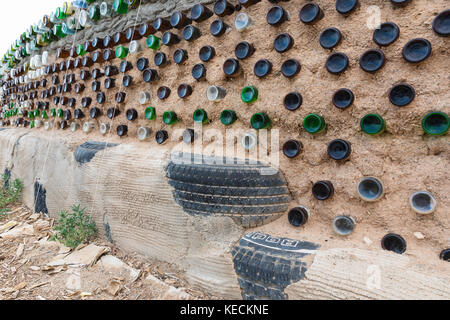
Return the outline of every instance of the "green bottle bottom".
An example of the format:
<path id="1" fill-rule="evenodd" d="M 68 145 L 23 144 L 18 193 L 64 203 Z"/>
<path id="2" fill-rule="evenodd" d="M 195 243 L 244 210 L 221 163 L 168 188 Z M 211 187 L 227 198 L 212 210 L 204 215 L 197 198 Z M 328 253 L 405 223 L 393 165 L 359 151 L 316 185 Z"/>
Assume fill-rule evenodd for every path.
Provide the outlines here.
<path id="1" fill-rule="evenodd" d="M 145 115 L 146 119 L 151 120 L 155 120 L 156 118 L 156 109 L 153 107 L 147 107 L 145 111 Z"/>
<path id="2" fill-rule="evenodd" d="M 161 39 L 153 35 L 151 35 L 147 38 L 146 43 L 147 47 L 154 50 L 158 50 L 160 48 L 161 40 Z"/>
<path id="3" fill-rule="evenodd" d="M 232 125 L 237 119 L 236 113 L 232 110 L 223 110 L 220 117 L 222 124 L 229 126 L 227 125 Z"/>
<path id="4" fill-rule="evenodd" d="M 382 133 L 385 129 L 385 122 L 383 118 L 379 115 L 377 114 L 367 114 L 361 119 L 360 126 L 363 132 L 364 132 L 370 135 L 376 135 Z"/>
<path id="5" fill-rule="evenodd" d="M 203 109 L 198 109 L 194 112 L 193 117 L 194 122 L 205 124 L 208 122 L 208 117 L 206 111 Z"/>
<path id="6" fill-rule="evenodd" d="M 115 0 L 112 5 L 113 9 L 116 13 L 123 14 L 127 14 L 129 10 L 129 8 L 127 2 L 124 0 Z"/>
<path id="7" fill-rule="evenodd" d="M 178 122 L 178 118 L 176 113 L 172 111 L 166 111 L 163 115 L 163 122 L 168 125 L 172 125 L 177 123 Z"/>
<path id="8" fill-rule="evenodd" d="M 443 135 L 449 131 L 450 125 L 450 120 L 447 114 L 440 112 L 430 112 L 423 118 L 422 123 L 422 127 L 425 133 L 432 135 Z"/>
<path id="9" fill-rule="evenodd" d="M 303 122 L 303 126 L 304 128 L 308 133 L 315 134 L 322 132 L 326 127 L 326 123 L 323 117 L 317 114 L 309 114 L 304 118 Z"/>
<path id="10" fill-rule="evenodd" d="M 86 54 L 86 51 L 84 50 L 84 46 L 83 48 L 81 45 L 77 47 L 76 51 L 77 55 L 82 56 Z"/>
<path id="11" fill-rule="evenodd" d="M 251 119 L 251 125 L 253 128 L 257 130 L 264 129 L 268 128 L 271 124 L 271 122 L 267 114 L 263 113 L 257 113 L 253 115 Z"/>
<path id="12" fill-rule="evenodd" d="M 243 88 L 241 94 L 241 98 L 244 103 L 251 103 L 257 100 L 258 96 L 258 91 L 256 87 L 252 86 L 248 86 Z"/>
<path id="13" fill-rule="evenodd" d="M 127 48 L 123 46 L 118 46 L 115 51 L 115 54 L 117 58 L 123 59 L 127 57 L 129 51 L 128 48 Z"/>

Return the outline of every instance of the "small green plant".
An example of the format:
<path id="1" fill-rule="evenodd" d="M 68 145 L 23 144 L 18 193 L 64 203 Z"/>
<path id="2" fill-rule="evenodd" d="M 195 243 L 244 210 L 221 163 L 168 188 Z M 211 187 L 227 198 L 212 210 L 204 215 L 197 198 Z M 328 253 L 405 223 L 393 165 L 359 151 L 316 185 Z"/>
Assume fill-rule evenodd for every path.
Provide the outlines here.
<path id="1" fill-rule="evenodd" d="M 10 210 L 7 206 L 16 202 L 20 199 L 22 193 L 23 187 L 23 183 L 18 179 L 16 179 L 11 183 L 9 174 L 3 174 L 0 183 L 0 220 L 4 218 L 10 211 Z"/>
<path id="2" fill-rule="evenodd" d="M 52 241 L 57 241 L 73 249 L 86 241 L 97 233 L 97 229 L 95 224 L 89 216 L 85 214 L 85 208 L 81 209 L 80 205 L 72 207 L 72 213 L 68 213 L 67 211 L 58 212 L 59 218 L 54 228 L 55 234 L 49 239 Z"/>
<path id="3" fill-rule="evenodd" d="M 6 217 L 10 211 L 10 209 L 0 209 L 0 221 Z"/>

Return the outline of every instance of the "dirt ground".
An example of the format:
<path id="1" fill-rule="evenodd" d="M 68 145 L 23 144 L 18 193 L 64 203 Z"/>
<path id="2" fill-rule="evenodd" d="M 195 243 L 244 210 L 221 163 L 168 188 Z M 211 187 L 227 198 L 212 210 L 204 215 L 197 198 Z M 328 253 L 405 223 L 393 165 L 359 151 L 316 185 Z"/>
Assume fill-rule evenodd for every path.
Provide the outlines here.
<path id="1" fill-rule="evenodd" d="M 52 233 L 51 229 L 56 221 L 33 213 L 23 205 L 16 205 L 11 207 L 10 213 L 0 221 L 0 300 L 182 300 L 219 299 L 187 287 L 187 283 L 180 277 L 181 272 L 172 265 L 159 261 L 149 259 L 137 254 L 126 254 L 111 244 L 95 238 L 88 246 L 98 248 L 101 256 L 97 256 L 90 260 L 90 264 L 85 266 L 78 264 L 74 261 L 70 263 L 51 263 L 55 258 L 66 257 L 71 254 L 70 249 L 56 242 L 47 241 Z M 87 249 L 87 245 L 82 245 L 73 251 L 80 253 Z M 14 223 L 18 225 L 9 229 Z"/>

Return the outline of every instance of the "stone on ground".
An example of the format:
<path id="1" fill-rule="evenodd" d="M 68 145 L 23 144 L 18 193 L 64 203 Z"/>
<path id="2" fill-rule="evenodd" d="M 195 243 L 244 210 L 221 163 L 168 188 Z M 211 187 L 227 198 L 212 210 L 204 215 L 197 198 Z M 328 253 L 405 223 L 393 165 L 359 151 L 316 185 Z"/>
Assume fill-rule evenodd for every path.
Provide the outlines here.
<path id="1" fill-rule="evenodd" d="M 137 269 L 131 267 L 118 258 L 114 256 L 110 255 L 104 255 L 97 263 L 97 265 L 110 272 L 115 273 L 120 273 L 118 274 L 124 273 L 129 274 L 129 275 L 131 279 L 135 279 L 140 275 L 141 271 Z"/>
<path id="2" fill-rule="evenodd" d="M 0 233 L 0 238 L 2 238 L 6 240 L 9 240 L 25 236 L 30 236 L 34 235 L 34 231 L 33 226 L 26 223 L 21 226 L 17 226 L 12 229 L 1 234 Z"/>
<path id="3" fill-rule="evenodd" d="M 73 265 L 80 266 L 91 266 L 104 254 L 111 250 L 107 247 L 102 247 L 91 244 L 79 250 L 75 251 L 64 257 L 61 257 L 64 255 L 59 255 L 52 259 L 47 265 L 50 266 Z"/>

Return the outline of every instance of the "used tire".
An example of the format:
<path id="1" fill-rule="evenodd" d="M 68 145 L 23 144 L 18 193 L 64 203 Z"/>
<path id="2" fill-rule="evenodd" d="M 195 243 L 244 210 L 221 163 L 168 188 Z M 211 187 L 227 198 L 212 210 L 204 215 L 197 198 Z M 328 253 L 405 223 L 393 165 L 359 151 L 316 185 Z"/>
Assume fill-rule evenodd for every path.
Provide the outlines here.
<path id="1" fill-rule="evenodd" d="M 231 161 L 221 158 L 212 158 L 193 155 L 179 157 L 173 156 L 166 168 L 166 172 L 169 179 L 169 184 L 175 189 L 173 193 L 175 200 L 188 214 L 210 216 L 229 216 L 237 223 L 245 227 L 256 227 L 275 220 L 286 212 L 291 198 L 283 174 L 269 166 L 262 163 L 251 163 L 235 159 Z"/>
<path id="2" fill-rule="evenodd" d="M 306 262 L 301 261 L 303 257 L 315 253 L 318 245 L 308 242 L 285 238 L 279 238 L 256 232 L 251 232 L 246 234 L 232 250 L 233 261 L 242 293 L 243 300 L 260 300 L 264 299 L 277 300 L 283 300 L 287 299 L 284 289 L 289 285 L 299 281 L 303 278 L 307 268 Z"/>
<path id="3" fill-rule="evenodd" d="M 93 141 L 89 141 L 84 143 L 77 148 L 74 153 L 75 160 L 80 164 L 83 164 L 88 163 L 95 157 L 96 153 L 105 149 L 117 146 L 117 144 L 108 143 Z"/>

